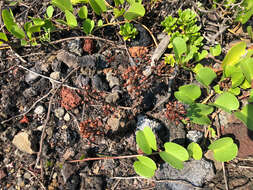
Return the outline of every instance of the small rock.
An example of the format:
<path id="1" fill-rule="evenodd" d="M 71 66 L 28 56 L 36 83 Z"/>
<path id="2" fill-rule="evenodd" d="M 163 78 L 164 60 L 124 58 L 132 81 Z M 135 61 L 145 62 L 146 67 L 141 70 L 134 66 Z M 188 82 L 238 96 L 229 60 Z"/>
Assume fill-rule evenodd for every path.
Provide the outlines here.
<path id="1" fill-rule="evenodd" d="M 39 75 L 32 72 L 28 71 L 25 76 L 25 80 L 27 83 L 31 83 L 34 82 L 38 77 L 39 79 Z M 35 67 L 34 67 L 29 70 L 36 72 L 37 73 L 39 72 L 36 70 L 39 70 Z"/>
<path id="2" fill-rule="evenodd" d="M 68 43 L 68 48 L 70 52 L 74 53 L 79 56 L 83 55 L 82 54 L 81 42 L 79 38 L 76 39 L 72 40 L 71 39 Z"/>
<path id="3" fill-rule="evenodd" d="M 76 168 L 74 167 L 76 166 L 66 163 L 65 163 L 62 168 L 61 171 L 61 173 L 63 177 L 64 183 L 66 183 L 70 176 L 75 173 Z"/>
<path id="4" fill-rule="evenodd" d="M 115 86 L 119 86 L 120 84 L 119 79 L 117 77 L 113 76 L 112 72 L 108 72 L 107 74 L 106 72 L 106 79 L 109 83 L 110 88 L 113 88 Z"/>
<path id="5" fill-rule="evenodd" d="M 137 118 L 137 130 L 142 130 L 147 126 L 151 128 L 152 130 L 156 130 L 160 128 L 161 128 L 161 124 L 154 120 L 148 118 L 147 116 L 143 115 L 139 115 Z"/>
<path id="6" fill-rule="evenodd" d="M 92 87 L 97 90 L 102 91 L 107 91 L 109 87 L 108 86 L 108 85 L 104 79 L 102 78 L 104 77 L 96 74 L 92 79 Z"/>
<path id="7" fill-rule="evenodd" d="M 46 133 L 50 139 L 53 135 L 53 128 L 52 127 L 48 127 L 46 130 Z"/>
<path id="8" fill-rule="evenodd" d="M 34 111 L 35 114 L 39 115 L 43 114 L 45 110 L 43 106 L 41 105 L 40 105 L 36 107 Z"/>
<path id="9" fill-rule="evenodd" d="M 23 93 L 23 96 L 27 98 L 30 98 L 37 95 L 37 92 L 31 87 L 26 89 L 25 89 Z"/>
<path id="10" fill-rule="evenodd" d="M 31 174 L 28 172 L 26 172 L 23 176 L 24 178 L 30 180 L 31 178 Z"/>
<path id="11" fill-rule="evenodd" d="M 196 143 L 200 142 L 203 137 L 203 132 L 195 130 L 191 130 L 190 132 L 189 130 L 186 136 L 190 142 L 196 142 Z"/>
<path id="12" fill-rule="evenodd" d="M 120 125 L 120 118 L 117 118 L 113 116 L 112 116 L 107 120 L 107 124 L 111 127 L 109 128 L 113 131 L 117 131 Z"/>
<path id="13" fill-rule="evenodd" d="M 66 121 L 70 121 L 70 115 L 71 114 L 67 113 L 65 114 L 63 119 Z"/>
<path id="14" fill-rule="evenodd" d="M 75 83 L 78 87 L 82 88 L 88 85 L 89 85 L 90 81 L 90 78 L 80 74 L 77 78 L 75 82 Z"/>
<path id="15" fill-rule="evenodd" d="M 31 142 L 29 138 L 29 135 L 25 132 L 21 132 L 17 134 L 14 138 L 12 142 L 17 148 L 23 152 L 25 152 L 29 154 L 31 154 L 36 153 L 32 150 L 31 145 L 35 143 L 33 142 Z"/>
<path id="16" fill-rule="evenodd" d="M 66 185 L 68 190 L 72 190 L 81 188 L 80 187 L 80 183 L 81 183 L 80 179 L 81 180 L 79 175 L 73 174 L 75 175 L 70 176 L 68 180 Z"/>
<path id="17" fill-rule="evenodd" d="M 55 109 L 54 111 L 55 115 L 58 119 L 62 119 L 63 115 L 64 117 L 65 111 L 64 109 L 60 107 L 60 108 Z"/>
<path id="18" fill-rule="evenodd" d="M 55 80 L 60 80 L 60 72 L 56 71 L 54 73 L 53 71 L 50 75 L 50 79 L 51 78 Z"/>
<path id="19" fill-rule="evenodd" d="M 78 66 L 78 57 L 77 57 L 74 55 L 64 50 L 62 50 L 58 52 L 57 57 L 58 60 L 63 62 L 64 63 L 69 67 L 73 67 L 74 68 Z"/>
<path id="20" fill-rule="evenodd" d="M 73 149 L 72 148 L 68 148 L 70 149 L 67 149 L 63 156 L 63 159 L 66 160 L 67 160 L 71 157 L 75 155 L 75 153 Z"/>
<path id="21" fill-rule="evenodd" d="M 106 96 L 105 101 L 108 103 L 116 103 L 116 102 L 119 98 L 119 93 L 117 92 L 112 92 L 114 93 L 110 93 L 110 94 Z"/>
<path id="22" fill-rule="evenodd" d="M 171 166 L 167 163 L 161 164 L 160 168 L 157 170 L 156 174 L 156 178 L 159 180 L 168 179 L 172 179 L 184 181 L 188 182 L 194 186 L 190 186 L 187 184 L 170 181 L 170 182 L 159 183 L 157 184 L 158 188 L 162 189 L 179 190 L 179 189 L 186 190 L 192 190 L 196 189 L 193 187 L 195 186 L 200 187 L 206 182 L 210 180 L 215 176 L 213 167 L 212 163 L 203 159 L 201 160 L 191 160 L 184 163 L 184 168 L 181 170 L 176 169 Z"/>

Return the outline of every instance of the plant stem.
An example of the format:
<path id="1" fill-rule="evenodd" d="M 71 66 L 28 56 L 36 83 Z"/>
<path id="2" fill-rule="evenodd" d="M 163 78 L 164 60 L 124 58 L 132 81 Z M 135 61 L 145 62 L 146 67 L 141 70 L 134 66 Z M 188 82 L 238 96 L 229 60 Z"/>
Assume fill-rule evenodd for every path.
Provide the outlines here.
<path id="1" fill-rule="evenodd" d="M 143 154 L 132 155 L 116 156 L 111 156 L 99 157 L 91 158 L 87 158 L 80 160 L 74 160 L 68 161 L 69 163 L 84 162 L 88 161 L 103 160 L 117 159 L 121 159 L 134 158 L 139 156 L 143 156 L 147 155 L 143 153 Z M 160 154 L 158 153 L 160 152 L 155 152 L 151 154 L 148 156 L 153 155 Z"/>

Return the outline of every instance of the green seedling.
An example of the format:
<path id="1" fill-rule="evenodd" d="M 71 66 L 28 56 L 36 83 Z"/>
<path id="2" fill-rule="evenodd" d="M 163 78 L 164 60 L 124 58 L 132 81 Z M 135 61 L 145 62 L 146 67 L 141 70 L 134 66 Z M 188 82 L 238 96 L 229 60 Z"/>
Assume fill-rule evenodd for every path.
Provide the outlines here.
<path id="1" fill-rule="evenodd" d="M 126 24 L 120 26 L 120 29 L 119 34 L 123 36 L 123 38 L 126 42 L 126 40 L 134 39 L 138 33 L 137 29 L 130 23 L 126 22 L 128 23 L 124 23 Z"/>
<path id="2" fill-rule="evenodd" d="M 166 142 L 164 145 L 164 151 L 160 151 L 152 153 L 152 150 L 157 151 L 157 148 L 155 135 L 147 125 L 144 129 L 137 131 L 136 135 L 137 145 L 142 151 L 148 155 L 154 155 L 159 154 L 161 159 L 169 164 L 173 167 L 177 169 L 183 169 L 185 160 L 186 161 L 191 157 L 196 160 L 202 159 L 203 152 L 201 147 L 197 143 L 193 142 L 188 145 L 187 150 L 182 146 L 172 142 Z M 214 152 L 214 158 L 218 161 L 224 162 L 232 160 L 237 155 L 238 149 L 236 145 L 234 144 L 232 138 L 226 137 L 218 140 L 212 143 L 208 148 Z M 154 161 L 150 158 L 144 155 L 136 156 L 138 160 L 134 162 L 134 169 L 136 173 L 144 177 L 150 178 L 154 176 L 157 167 Z M 226 152 L 226 155 L 222 155 L 222 151 Z"/>

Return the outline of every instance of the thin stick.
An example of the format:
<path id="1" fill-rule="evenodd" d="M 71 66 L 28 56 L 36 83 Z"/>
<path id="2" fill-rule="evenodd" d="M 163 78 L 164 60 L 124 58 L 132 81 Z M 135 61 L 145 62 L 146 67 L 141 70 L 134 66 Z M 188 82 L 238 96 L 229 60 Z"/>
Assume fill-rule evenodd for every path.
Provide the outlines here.
<path id="1" fill-rule="evenodd" d="M 224 162 L 222 162 L 223 173 L 225 186 L 226 190 L 229 190 L 227 179 L 226 174 Z"/>
<path id="2" fill-rule="evenodd" d="M 9 121 L 19 117 L 22 116 L 23 116 L 29 113 L 37 104 L 38 103 L 50 95 L 53 90 L 51 89 L 49 92 L 42 97 L 40 98 L 34 103 L 33 104 L 28 110 L 18 115 L 12 117 L 8 119 L 1 122 L 1 124 L 3 124 Z"/>
<path id="3" fill-rule="evenodd" d="M 40 141 L 40 146 L 38 154 L 37 152 L 37 157 L 35 167 L 38 167 L 39 165 L 40 160 L 43 146 L 43 141 L 44 139 L 46 126 L 49 120 L 50 116 L 51 109 L 53 100 L 55 95 L 58 90 L 62 85 L 68 78 L 71 74 L 80 68 L 81 67 L 77 67 L 73 69 L 66 77 L 62 82 L 63 83 L 59 85 L 55 90 L 50 98 L 47 114 L 46 120 L 45 121 L 43 125 L 42 133 Z M 41 168 L 42 170 L 42 167 Z"/>

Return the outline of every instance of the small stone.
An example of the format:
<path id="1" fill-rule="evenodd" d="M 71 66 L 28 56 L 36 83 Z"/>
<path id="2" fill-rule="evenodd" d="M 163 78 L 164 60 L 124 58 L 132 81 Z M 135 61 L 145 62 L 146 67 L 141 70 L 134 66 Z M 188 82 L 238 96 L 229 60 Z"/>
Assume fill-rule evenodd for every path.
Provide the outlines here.
<path id="1" fill-rule="evenodd" d="M 106 102 L 109 103 L 117 103 L 115 102 L 119 99 L 119 95 L 118 92 L 115 92 L 111 93 L 108 95 L 107 96 L 105 99 Z"/>
<path id="2" fill-rule="evenodd" d="M 64 62 L 68 67 L 72 67 L 74 68 L 78 66 L 78 57 L 77 57 L 74 55 L 64 50 L 62 50 L 58 52 L 57 57 L 58 60 Z"/>
<path id="3" fill-rule="evenodd" d="M 50 75 L 50 79 L 51 78 L 55 80 L 60 80 L 60 72 L 56 71 L 54 73 L 53 71 Z"/>
<path id="4" fill-rule="evenodd" d="M 107 124 L 111 127 L 109 128 L 113 131 L 117 131 L 120 125 L 120 118 L 117 118 L 113 116 L 112 116 L 107 120 Z"/>
<path id="5" fill-rule="evenodd" d="M 197 142 L 201 142 L 200 141 L 203 137 L 203 132 L 195 130 L 191 130 L 190 132 L 189 130 L 186 136 L 187 137 L 189 141 L 199 143 Z"/>
<path id="6" fill-rule="evenodd" d="M 24 97 L 29 98 L 30 98 L 37 95 L 37 92 L 31 87 L 26 89 L 23 91 L 23 93 Z"/>
<path id="7" fill-rule="evenodd" d="M 63 159 L 66 160 L 67 160 L 71 157 L 75 155 L 75 153 L 73 149 L 72 148 L 68 148 L 70 149 L 67 149 L 63 156 Z"/>
<path id="8" fill-rule="evenodd" d="M 53 135 L 53 128 L 52 127 L 48 127 L 46 130 L 46 132 L 49 138 L 51 138 Z"/>
<path id="9" fill-rule="evenodd" d="M 27 172 L 23 175 L 24 178 L 29 180 L 30 178 L 31 180 L 31 174 Z"/>
<path id="10" fill-rule="evenodd" d="M 39 76 L 39 75 L 29 71 L 29 73 L 28 71 L 26 75 L 25 76 L 25 80 L 27 83 L 31 83 L 35 81 Z M 29 70 L 36 72 L 37 74 L 37 70 L 34 66 L 33 68 Z"/>
<path id="11" fill-rule="evenodd" d="M 65 114 L 63 119 L 66 121 L 70 121 L 70 115 L 71 114 L 67 113 Z"/>
<path id="12" fill-rule="evenodd" d="M 81 43 L 80 39 L 76 38 L 78 39 L 70 40 L 68 43 L 68 48 L 70 52 L 74 53 L 79 56 L 81 56 L 82 52 Z"/>
<path id="13" fill-rule="evenodd" d="M 34 111 L 35 114 L 39 115 L 43 114 L 45 110 L 43 106 L 41 105 L 40 105 L 36 107 Z"/>
<path id="14" fill-rule="evenodd" d="M 64 117 L 65 111 L 64 109 L 60 107 L 60 108 L 55 109 L 54 112 L 56 117 L 60 119 L 62 119 L 63 115 Z"/>
<path id="15" fill-rule="evenodd" d="M 107 74 L 106 72 L 106 79 L 109 83 L 110 88 L 113 88 L 115 86 L 119 86 L 120 84 L 119 79 L 117 77 L 113 76 L 112 72 L 108 72 Z"/>
<path id="16" fill-rule="evenodd" d="M 17 134 L 14 138 L 12 142 L 17 148 L 23 152 L 25 152 L 29 154 L 31 154 L 36 153 L 32 150 L 31 145 L 33 144 L 29 139 L 29 135 L 25 132 L 21 132 Z"/>

